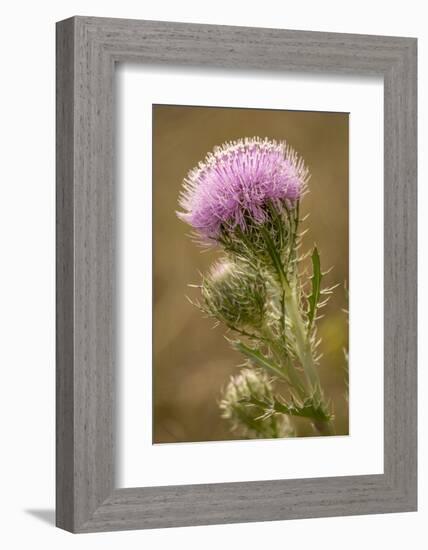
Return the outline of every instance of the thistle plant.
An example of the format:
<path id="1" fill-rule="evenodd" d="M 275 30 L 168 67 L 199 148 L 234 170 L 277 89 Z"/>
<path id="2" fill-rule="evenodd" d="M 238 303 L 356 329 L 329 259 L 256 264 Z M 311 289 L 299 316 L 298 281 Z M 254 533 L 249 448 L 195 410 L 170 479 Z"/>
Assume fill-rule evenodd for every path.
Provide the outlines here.
<path id="1" fill-rule="evenodd" d="M 245 437 L 289 437 L 295 434 L 295 418 L 302 418 L 310 422 L 316 435 L 334 434 L 331 408 L 324 394 L 318 372 L 319 355 L 318 351 L 317 324 L 319 309 L 324 306 L 333 288 L 323 288 L 320 255 L 315 246 L 311 253 L 312 274 L 308 276 L 301 268 L 304 257 L 301 253 L 300 202 L 307 189 L 309 172 L 302 158 L 286 143 L 254 137 L 242 139 L 217 147 L 186 176 L 180 199 L 181 212 L 177 216 L 192 227 L 195 240 L 203 246 L 215 246 L 221 249 L 222 257 L 202 278 L 199 298 L 195 303 L 206 315 L 225 325 L 230 346 L 244 357 L 244 365 L 239 374 L 231 378 L 223 393 L 220 403 L 221 415 L 230 422 L 231 428 Z"/>

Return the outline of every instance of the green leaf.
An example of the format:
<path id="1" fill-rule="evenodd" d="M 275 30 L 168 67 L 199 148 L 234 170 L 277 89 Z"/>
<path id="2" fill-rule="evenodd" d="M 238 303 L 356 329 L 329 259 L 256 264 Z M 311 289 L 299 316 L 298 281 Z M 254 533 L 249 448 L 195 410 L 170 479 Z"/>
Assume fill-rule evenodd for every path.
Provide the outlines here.
<path id="1" fill-rule="evenodd" d="M 330 421 L 332 417 L 327 408 L 322 401 L 309 397 L 301 404 L 299 404 L 294 401 L 292 403 L 288 404 L 282 401 L 275 399 L 273 407 L 275 411 L 285 414 L 295 416 L 309 418 L 326 422 Z"/>
<path id="2" fill-rule="evenodd" d="M 318 304 L 320 299 L 321 291 L 321 282 L 322 276 L 320 266 L 320 257 L 317 248 L 315 247 L 312 254 L 312 264 L 313 274 L 311 278 L 312 284 L 312 290 L 311 294 L 308 298 L 308 329 L 310 329 L 314 321 Z"/>
<path id="3" fill-rule="evenodd" d="M 252 396 L 246 399 L 242 399 L 241 401 L 252 405 L 270 412 L 271 414 L 276 413 L 292 416 L 306 418 L 323 422 L 328 422 L 332 420 L 332 416 L 329 411 L 327 406 L 323 402 L 312 397 L 306 398 L 303 403 L 298 403 L 292 399 L 290 404 L 276 398 L 271 402 L 261 400 L 254 396 Z"/>
<path id="4" fill-rule="evenodd" d="M 257 350 L 250 347 L 239 341 L 232 341 L 232 347 L 236 350 L 240 352 L 244 355 L 255 365 L 267 371 L 269 374 L 283 378 L 285 377 L 284 372 L 280 368 L 270 361 L 261 353 Z"/>

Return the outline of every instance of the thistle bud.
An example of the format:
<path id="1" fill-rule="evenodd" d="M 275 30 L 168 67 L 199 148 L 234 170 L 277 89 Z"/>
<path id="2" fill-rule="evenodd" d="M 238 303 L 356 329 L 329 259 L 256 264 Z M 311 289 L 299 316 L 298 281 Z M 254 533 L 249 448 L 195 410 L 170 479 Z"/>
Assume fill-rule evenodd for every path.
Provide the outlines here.
<path id="1" fill-rule="evenodd" d="M 260 274 L 247 264 L 234 262 L 225 259 L 214 265 L 209 274 L 204 280 L 202 286 L 202 295 L 204 302 L 204 308 L 208 314 L 234 328 L 255 327 L 260 327 L 263 321 L 264 308 L 266 297 L 266 291 L 265 284 Z"/>
<path id="2" fill-rule="evenodd" d="M 238 375 L 231 377 L 219 405 L 222 412 L 222 417 L 230 421 L 232 430 L 237 431 L 245 437 L 252 438 L 269 438 L 290 437 L 294 435 L 288 416 L 281 414 L 265 414 L 274 399 L 271 379 L 262 371 L 244 367 Z"/>

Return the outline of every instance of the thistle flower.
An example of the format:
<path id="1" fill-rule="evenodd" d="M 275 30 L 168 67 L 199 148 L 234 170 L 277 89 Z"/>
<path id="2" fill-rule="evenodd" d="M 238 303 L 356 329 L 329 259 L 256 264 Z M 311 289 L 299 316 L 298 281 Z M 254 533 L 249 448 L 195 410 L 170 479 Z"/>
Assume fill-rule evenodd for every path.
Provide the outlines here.
<path id="1" fill-rule="evenodd" d="M 180 205 L 185 212 L 177 213 L 179 217 L 190 225 L 203 240 L 216 240 L 223 230 L 233 230 L 238 227 L 245 232 L 249 219 L 256 224 L 262 224 L 268 220 L 267 204 L 282 205 L 293 205 L 303 192 L 308 178 L 308 171 L 303 161 L 287 143 L 253 137 L 225 143 L 206 156 L 205 160 L 189 172 L 184 182 L 184 190 L 180 197 Z"/>
<path id="2" fill-rule="evenodd" d="M 268 403 L 273 402 L 273 392 L 271 379 L 262 371 L 244 367 L 238 375 L 231 377 L 219 405 L 222 412 L 222 417 L 230 421 L 232 430 L 239 431 L 244 437 L 260 437 L 267 438 L 288 437 L 294 434 L 288 417 L 281 414 L 266 414 L 265 408 L 254 403 Z"/>
<path id="3" fill-rule="evenodd" d="M 263 320 L 266 289 L 264 281 L 260 274 L 248 265 L 241 262 L 233 262 L 225 258 L 213 265 L 207 277 L 203 281 L 201 290 L 204 303 L 202 307 L 207 313 L 231 327 L 244 327 L 248 326 L 259 327 Z"/>

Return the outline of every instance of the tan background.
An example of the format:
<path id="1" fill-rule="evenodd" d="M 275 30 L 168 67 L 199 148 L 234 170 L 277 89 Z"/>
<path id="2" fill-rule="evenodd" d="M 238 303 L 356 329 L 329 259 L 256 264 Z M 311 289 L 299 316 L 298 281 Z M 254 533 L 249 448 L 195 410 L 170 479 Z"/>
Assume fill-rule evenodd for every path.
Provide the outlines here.
<path id="1" fill-rule="evenodd" d="M 214 249 L 204 253 L 188 238 L 190 228 L 175 216 L 183 177 L 216 145 L 242 137 L 255 135 L 288 141 L 304 158 L 311 171 L 310 192 L 302 201 L 302 214 L 311 213 L 304 225 L 311 229 L 304 237 L 302 250 L 306 251 L 316 243 L 320 251 L 323 271 L 333 266 L 333 270 L 325 279 L 326 284 L 341 283 L 324 312 L 325 316 L 319 323 L 319 335 L 323 337 L 320 373 L 326 395 L 331 398 L 336 418 L 337 434 L 348 434 L 348 408 L 345 397 L 347 378 L 343 353 L 348 344 L 347 315 L 342 311 L 348 306 L 343 284 L 348 282 L 348 114 L 248 109 L 237 109 L 156 105 L 153 109 L 153 198 L 154 224 L 153 231 L 154 253 L 153 275 L 154 287 L 153 323 L 154 331 L 153 352 L 154 406 L 153 443 L 235 439 L 239 437 L 230 433 L 227 422 L 221 419 L 217 404 L 221 389 L 243 361 L 238 353 L 232 351 L 224 338 L 225 330 L 220 326 L 213 329 L 213 320 L 205 319 L 197 309 L 188 302 L 186 295 L 196 297 L 197 291 L 188 287 L 188 283 L 200 283 L 199 272 L 205 272 L 219 254 Z M 301 426 L 303 436 L 307 434 L 304 422 Z"/>

